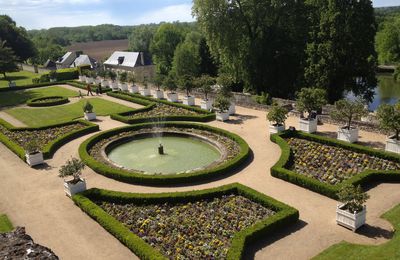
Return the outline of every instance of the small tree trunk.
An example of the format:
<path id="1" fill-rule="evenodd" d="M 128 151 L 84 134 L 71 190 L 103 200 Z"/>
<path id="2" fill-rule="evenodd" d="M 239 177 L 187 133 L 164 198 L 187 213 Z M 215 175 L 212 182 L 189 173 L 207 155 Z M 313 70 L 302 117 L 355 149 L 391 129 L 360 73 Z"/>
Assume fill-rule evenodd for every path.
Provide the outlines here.
<path id="1" fill-rule="evenodd" d="M 6 81 L 7 79 L 6 72 L 3 72 L 3 76 Z"/>

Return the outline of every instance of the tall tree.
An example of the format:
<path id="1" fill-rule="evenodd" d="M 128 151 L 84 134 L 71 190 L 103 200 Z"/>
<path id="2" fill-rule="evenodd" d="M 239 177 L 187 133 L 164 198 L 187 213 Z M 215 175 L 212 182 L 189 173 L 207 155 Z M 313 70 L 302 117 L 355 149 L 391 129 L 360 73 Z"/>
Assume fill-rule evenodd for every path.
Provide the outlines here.
<path id="1" fill-rule="evenodd" d="M 372 98 L 374 89 L 377 83 L 375 72 L 376 64 L 376 54 L 374 46 L 374 40 L 376 32 L 376 27 L 373 8 L 371 0 L 308 0 L 311 24 L 306 52 L 307 54 L 307 65 L 305 71 L 305 78 L 309 86 L 322 88 L 327 90 L 329 102 L 332 102 L 342 98 L 345 91 L 353 91 L 356 95 L 360 95 L 369 100 Z"/>
<path id="2" fill-rule="evenodd" d="M 200 26 L 204 32 L 213 55 L 219 57 L 225 71 L 230 73 L 238 81 L 242 81 L 251 89 L 259 93 L 268 92 L 276 96 L 288 96 L 293 91 L 299 78 L 303 73 L 302 66 L 307 28 L 306 23 L 306 12 L 303 0 L 284 0 L 278 1 L 264 0 L 194 0 L 193 13 L 197 18 Z"/>
<path id="3" fill-rule="evenodd" d="M 147 25 L 143 25 L 137 26 L 132 30 L 132 34 L 129 37 L 129 49 L 133 51 L 142 52 L 143 52 L 149 55 L 150 53 L 150 45 L 153 39 L 155 33 L 158 27 L 158 25 L 154 24 L 151 24 Z"/>
<path id="4" fill-rule="evenodd" d="M 178 45 L 175 51 L 172 64 L 172 70 L 175 74 L 177 78 L 180 78 L 188 76 L 195 77 L 199 76 L 201 59 L 199 50 L 201 38 L 201 34 L 197 32 L 194 32 L 187 34 L 184 42 Z"/>
<path id="5" fill-rule="evenodd" d="M 16 62 L 17 59 L 14 54 L 11 48 L 7 47 L 5 41 L 0 41 L 0 72 L 5 77 L 3 78 L 7 80 L 6 72 L 13 72 L 17 70 L 18 68 Z"/>
<path id="6" fill-rule="evenodd" d="M 397 17 L 386 20 L 383 24 L 383 29 L 377 33 L 376 41 L 376 45 L 379 56 L 379 62 L 382 64 L 395 64 L 400 63 L 400 13 Z"/>

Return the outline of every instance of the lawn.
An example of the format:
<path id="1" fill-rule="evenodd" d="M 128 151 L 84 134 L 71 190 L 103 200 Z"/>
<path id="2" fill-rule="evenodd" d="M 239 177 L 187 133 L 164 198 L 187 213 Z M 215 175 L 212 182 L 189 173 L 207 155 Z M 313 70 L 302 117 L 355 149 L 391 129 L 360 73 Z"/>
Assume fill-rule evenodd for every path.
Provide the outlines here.
<path id="1" fill-rule="evenodd" d="M 83 99 L 76 103 L 68 105 L 59 106 L 44 108 L 33 109 L 25 108 L 15 108 L 4 111 L 27 125 L 31 127 L 37 127 L 41 126 L 66 122 L 82 117 L 83 117 L 83 107 L 86 101 L 87 100 Z M 94 98 L 89 100 L 94 108 L 94 112 L 99 116 L 104 116 L 116 113 L 120 113 L 130 111 L 133 109 L 119 104 L 98 98 Z"/>
<path id="2" fill-rule="evenodd" d="M 5 233 L 9 232 L 13 230 L 13 226 L 10 221 L 6 215 L 0 215 L 0 233 Z"/>
<path id="3" fill-rule="evenodd" d="M 317 256 L 312 259 L 316 260 L 341 259 L 345 260 L 352 259 L 400 259 L 400 236 L 399 232 L 400 228 L 400 204 L 383 215 L 383 218 L 391 222 L 394 227 L 396 231 L 392 239 L 388 242 L 382 245 L 378 246 L 357 245 L 346 242 L 342 242 L 338 244 L 332 246 Z"/>
<path id="4" fill-rule="evenodd" d="M 49 96 L 54 96 L 73 97 L 78 96 L 78 92 L 61 87 L 57 86 L 52 86 L 50 87 L 40 88 L 28 90 L 13 91 L 9 91 L 0 93 L 0 107 L 13 106 L 23 104 L 25 104 L 27 100 L 34 98 Z"/>
<path id="5" fill-rule="evenodd" d="M 15 81 L 17 86 L 27 85 L 32 84 L 32 79 L 35 78 L 40 77 L 41 74 L 38 74 L 26 71 L 18 71 L 20 72 L 6 73 L 7 79 L 9 79 L 5 80 L 3 75 L 1 76 L 0 81 L 0 88 L 4 88 L 7 87 L 8 89 L 8 81 L 9 80 L 10 80 Z"/>

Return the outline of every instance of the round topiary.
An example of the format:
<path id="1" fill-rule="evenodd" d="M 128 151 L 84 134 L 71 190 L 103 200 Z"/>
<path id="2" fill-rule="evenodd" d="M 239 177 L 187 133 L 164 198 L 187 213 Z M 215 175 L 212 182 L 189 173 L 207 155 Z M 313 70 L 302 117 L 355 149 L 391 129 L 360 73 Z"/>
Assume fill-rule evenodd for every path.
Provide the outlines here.
<path id="1" fill-rule="evenodd" d="M 48 97 L 43 97 L 31 99 L 27 101 L 27 105 L 33 107 L 44 107 L 60 105 L 65 104 L 69 102 L 69 99 L 65 97 L 59 96 L 46 96 Z"/>

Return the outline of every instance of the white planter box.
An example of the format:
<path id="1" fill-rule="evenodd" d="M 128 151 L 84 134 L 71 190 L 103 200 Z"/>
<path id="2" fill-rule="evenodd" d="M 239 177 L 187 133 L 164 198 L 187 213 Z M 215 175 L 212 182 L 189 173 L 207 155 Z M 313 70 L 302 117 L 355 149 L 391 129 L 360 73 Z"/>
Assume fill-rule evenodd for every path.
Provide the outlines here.
<path id="1" fill-rule="evenodd" d="M 223 122 L 229 120 L 229 113 L 227 112 L 216 112 L 216 118 L 218 121 L 222 121 Z"/>
<path id="2" fill-rule="evenodd" d="M 337 224 L 341 225 L 354 231 L 355 231 L 360 227 L 365 224 L 366 220 L 366 206 L 364 206 L 364 208 L 361 212 L 357 213 L 350 213 L 350 212 L 346 210 L 342 210 L 343 205 L 338 205 L 336 211 L 336 220 Z"/>
<path id="3" fill-rule="evenodd" d="M 269 126 L 269 130 L 270 134 L 274 134 L 279 133 L 285 130 L 285 125 L 274 125 L 270 124 Z"/>
<path id="4" fill-rule="evenodd" d="M 88 84 L 92 84 L 94 81 L 94 79 L 89 77 L 86 77 L 86 83 Z"/>
<path id="5" fill-rule="evenodd" d="M 164 97 L 164 92 L 160 90 L 156 90 L 153 95 L 153 97 L 159 99 L 163 99 Z"/>
<path id="6" fill-rule="evenodd" d="M 309 119 L 311 120 L 305 119 L 300 119 L 299 124 L 299 130 L 303 131 L 307 133 L 315 133 L 317 130 L 317 119 Z"/>
<path id="7" fill-rule="evenodd" d="M 118 83 L 116 82 L 111 81 L 110 84 L 111 89 L 114 91 L 118 91 L 119 90 Z"/>
<path id="8" fill-rule="evenodd" d="M 338 135 L 337 139 L 340 140 L 348 142 L 353 143 L 358 141 L 358 136 L 359 132 L 358 128 L 351 128 L 349 129 L 340 127 L 338 130 Z"/>
<path id="9" fill-rule="evenodd" d="M 108 87 L 109 87 L 109 81 L 105 80 L 102 80 L 101 82 L 101 86 L 105 88 Z"/>
<path id="10" fill-rule="evenodd" d="M 43 154 L 42 152 L 36 152 L 38 153 L 31 154 L 25 153 L 26 161 L 28 164 L 28 165 L 32 167 L 36 165 L 42 164 L 44 163 Z"/>
<path id="11" fill-rule="evenodd" d="M 92 121 L 96 119 L 96 113 L 92 112 L 93 113 L 88 113 L 84 112 L 84 118 L 89 121 Z"/>
<path id="12" fill-rule="evenodd" d="M 231 103 L 231 104 L 228 111 L 229 115 L 234 115 L 236 112 L 235 104 L 233 103 Z"/>
<path id="13" fill-rule="evenodd" d="M 192 96 L 184 96 L 183 100 L 183 104 L 190 106 L 194 106 L 195 104 L 195 98 Z"/>
<path id="14" fill-rule="evenodd" d="M 98 78 L 95 79 L 95 84 L 98 85 L 102 83 L 102 80 Z"/>
<path id="15" fill-rule="evenodd" d="M 133 94 L 135 94 L 139 93 L 139 89 L 138 86 L 134 85 L 131 85 L 127 88 L 129 88 L 129 92 Z"/>
<path id="16" fill-rule="evenodd" d="M 86 190 L 86 180 L 84 179 L 79 179 L 82 180 L 75 184 L 71 183 L 71 181 L 64 181 L 64 190 L 67 196 L 71 197 L 77 193 L 82 192 Z"/>
<path id="17" fill-rule="evenodd" d="M 386 146 L 385 150 L 390 152 L 399 153 L 400 153 L 400 140 L 397 140 L 392 137 L 389 137 L 386 141 Z"/>
<path id="18" fill-rule="evenodd" d="M 140 95 L 147 96 L 151 96 L 151 94 L 150 89 L 143 89 L 145 88 L 141 89 L 140 93 L 142 94 Z"/>
<path id="19" fill-rule="evenodd" d="M 122 91 L 128 91 L 128 87 L 126 83 L 120 83 L 119 85 L 119 89 Z"/>
<path id="20" fill-rule="evenodd" d="M 79 76 L 79 81 L 82 82 L 86 82 L 86 76 Z"/>
<path id="21" fill-rule="evenodd" d="M 167 96 L 167 100 L 171 102 L 178 102 L 178 94 L 176 93 L 168 93 Z"/>
<path id="22" fill-rule="evenodd" d="M 211 110 L 212 108 L 213 102 L 210 100 L 201 100 L 201 109 L 207 110 Z"/>

